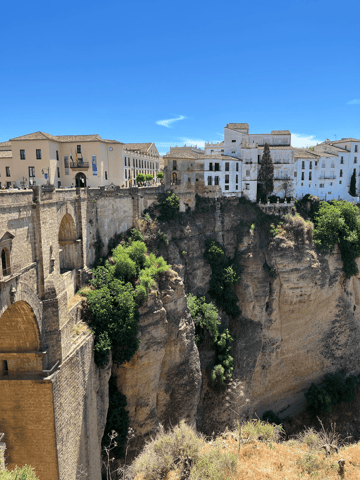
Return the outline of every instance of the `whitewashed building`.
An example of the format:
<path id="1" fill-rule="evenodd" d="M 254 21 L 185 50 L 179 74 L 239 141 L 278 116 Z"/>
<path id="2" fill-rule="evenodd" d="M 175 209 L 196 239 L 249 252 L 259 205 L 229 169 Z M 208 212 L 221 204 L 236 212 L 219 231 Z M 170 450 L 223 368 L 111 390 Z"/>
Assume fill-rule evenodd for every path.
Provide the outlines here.
<path id="1" fill-rule="evenodd" d="M 153 184 L 159 182 L 156 176 L 160 169 L 160 155 L 154 143 L 130 143 L 124 144 L 123 155 L 124 168 L 123 179 L 123 186 L 127 188 L 131 186 L 137 185 L 136 178 L 137 174 L 150 174 L 154 177 Z"/>

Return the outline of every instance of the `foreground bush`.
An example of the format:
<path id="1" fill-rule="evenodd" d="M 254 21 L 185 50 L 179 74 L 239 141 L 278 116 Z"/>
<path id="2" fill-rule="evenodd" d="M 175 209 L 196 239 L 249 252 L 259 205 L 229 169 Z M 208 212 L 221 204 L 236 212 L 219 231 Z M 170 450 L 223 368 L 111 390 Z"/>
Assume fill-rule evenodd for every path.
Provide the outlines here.
<path id="1" fill-rule="evenodd" d="M 38 480 L 38 478 L 35 473 L 35 472 L 31 466 L 26 465 L 22 467 L 15 467 L 15 469 L 11 471 L 6 470 L 4 471 L 0 471 L 0 480 Z"/>

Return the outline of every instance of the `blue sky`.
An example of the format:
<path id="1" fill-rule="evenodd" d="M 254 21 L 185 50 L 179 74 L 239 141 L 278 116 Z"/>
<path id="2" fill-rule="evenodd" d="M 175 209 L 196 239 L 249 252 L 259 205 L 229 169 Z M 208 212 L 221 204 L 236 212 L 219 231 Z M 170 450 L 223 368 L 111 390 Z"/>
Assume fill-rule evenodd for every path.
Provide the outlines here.
<path id="1" fill-rule="evenodd" d="M 201 145 L 205 141 L 222 141 L 223 127 L 229 122 L 248 122 L 252 133 L 264 133 L 274 129 L 290 129 L 294 146 L 306 145 L 329 138 L 360 137 L 360 39 L 359 32 L 360 0 L 331 0 L 243 1 L 236 0 L 214 1 L 179 0 L 127 1 L 18 1 L 0 3 L 0 51 L 2 60 L 0 70 L 0 141 L 39 130 L 54 134 L 83 134 L 98 133 L 104 138 L 110 138 L 125 142 L 155 142 L 162 154 L 168 151 L 170 145 L 189 143 Z"/>

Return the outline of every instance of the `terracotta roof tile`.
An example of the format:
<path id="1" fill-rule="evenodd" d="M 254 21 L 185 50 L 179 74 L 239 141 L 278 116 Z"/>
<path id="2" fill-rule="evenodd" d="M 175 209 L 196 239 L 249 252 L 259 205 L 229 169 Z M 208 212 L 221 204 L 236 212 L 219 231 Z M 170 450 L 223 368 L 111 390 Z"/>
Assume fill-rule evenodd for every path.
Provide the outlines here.
<path id="1" fill-rule="evenodd" d="M 11 147 L 11 143 L 10 141 L 6 141 L 4 142 L 0 142 L 0 147 Z"/>
<path id="2" fill-rule="evenodd" d="M 142 153 L 148 153 L 153 143 L 127 143 L 123 145 L 126 150 L 134 151 L 138 151 Z"/>
<path id="3" fill-rule="evenodd" d="M 308 150 L 304 148 L 294 148 L 295 159 L 296 158 L 302 158 L 315 159 L 320 158 L 320 155 L 315 153 L 315 152 Z"/>
<path id="4" fill-rule="evenodd" d="M 282 135 L 287 134 L 285 135 L 289 135 L 292 133 L 288 130 L 273 130 L 272 132 L 271 130 L 271 135 Z"/>
<path id="5" fill-rule="evenodd" d="M 115 140 L 110 140 L 102 139 L 99 134 L 83 135 L 64 135 L 56 136 L 52 135 L 42 132 L 38 131 L 33 133 L 9 139 L 14 141 L 23 140 L 50 140 L 60 142 L 80 142 L 99 141 L 107 143 L 116 143 L 120 144 L 122 143 Z"/>

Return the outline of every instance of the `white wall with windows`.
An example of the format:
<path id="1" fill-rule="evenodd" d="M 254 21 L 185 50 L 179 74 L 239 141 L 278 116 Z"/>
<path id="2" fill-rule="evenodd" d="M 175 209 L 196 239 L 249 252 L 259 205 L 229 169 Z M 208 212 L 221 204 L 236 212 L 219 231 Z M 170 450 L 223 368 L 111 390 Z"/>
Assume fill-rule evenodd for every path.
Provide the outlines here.
<path id="1" fill-rule="evenodd" d="M 204 159 L 204 178 L 206 186 L 220 185 L 223 196 L 241 196 L 241 184 L 242 164 L 241 160 L 223 155 L 217 155 L 206 155 Z"/>

